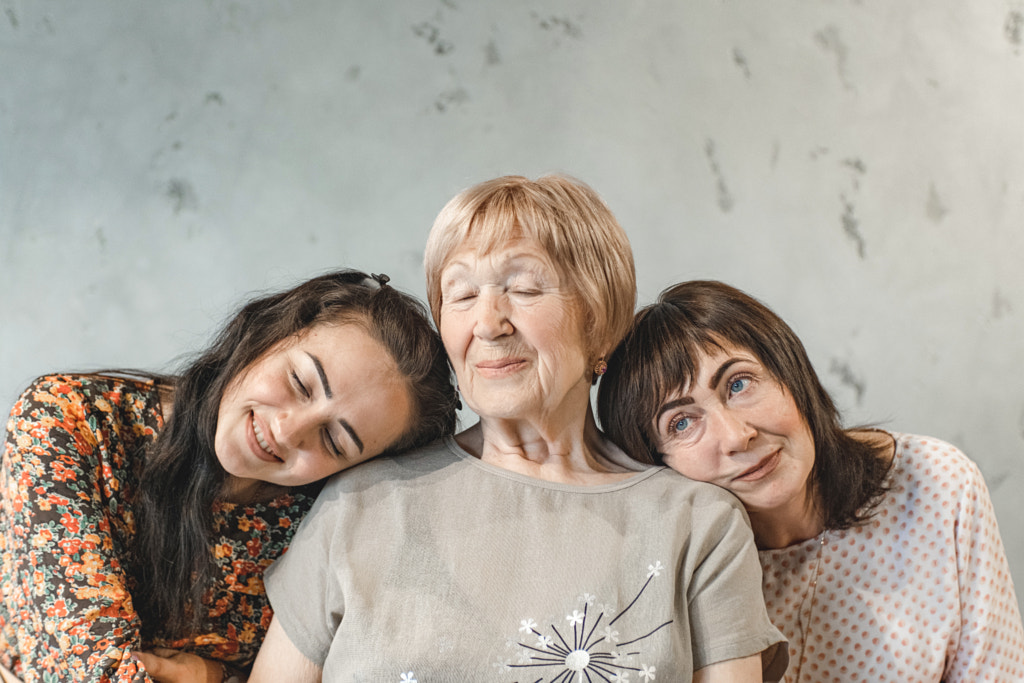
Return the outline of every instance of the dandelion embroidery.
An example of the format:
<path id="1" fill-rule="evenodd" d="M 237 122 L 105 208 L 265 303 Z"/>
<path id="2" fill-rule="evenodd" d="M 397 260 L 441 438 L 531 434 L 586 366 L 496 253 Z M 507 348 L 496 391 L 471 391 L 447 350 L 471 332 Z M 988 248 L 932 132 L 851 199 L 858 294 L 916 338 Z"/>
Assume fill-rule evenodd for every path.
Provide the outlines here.
<path id="1" fill-rule="evenodd" d="M 660 576 L 665 567 L 658 561 L 649 565 L 645 583 L 625 608 L 613 618 L 614 610 L 602 604 L 591 610 L 596 598 L 593 594 L 583 593 L 577 599 L 582 609 L 575 609 L 565 617 L 565 627 L 539 625 L 532 619 L 522 619 L 519 631 L 525 635 L 534 634 L 537 639 L 535 644 L 527 643 L 525 637 L 518 642 L 519 662 L 507 664 L 510 670 L 524 669 L 544 673 L 539 677 L 532 673 L 529 679 L 530 683 L 562 683 L 604 681 L 630 681 L 630 672 L 635 672 L 645 681 L 654 681 L 656 668 L 642 663 L 643 642 L 671 623 L 672 619 L 656 626 L 649 623 L 646 627 L 630 624 L 625 618 L 653 581 Z"/>
<path id="2" fill-rule="evenodd" d="M 400 683 L 418 683 L 412 671 L 405 673 L 401 674 Z"/>

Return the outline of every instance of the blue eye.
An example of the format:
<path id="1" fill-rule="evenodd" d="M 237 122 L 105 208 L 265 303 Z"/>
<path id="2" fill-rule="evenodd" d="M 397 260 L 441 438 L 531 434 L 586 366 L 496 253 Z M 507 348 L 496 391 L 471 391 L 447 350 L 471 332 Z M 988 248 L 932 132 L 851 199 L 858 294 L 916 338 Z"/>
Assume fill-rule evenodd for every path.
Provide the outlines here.
<path id="1" fill-rule="evenodd" d="M 733 381 L 730 385 L 729 389 L 732 394 L 738 393 L 744 390 L 748 385 L 750 380 L 745 378 L 738 378 Z"/>
<path id="2" fill-rule="evenodd" d="M 690 425 L 691 420 L 687 417 L 681 417 L 671 426 L 672 430 L 678 432 L 682 432 L 686 430 Z"/>

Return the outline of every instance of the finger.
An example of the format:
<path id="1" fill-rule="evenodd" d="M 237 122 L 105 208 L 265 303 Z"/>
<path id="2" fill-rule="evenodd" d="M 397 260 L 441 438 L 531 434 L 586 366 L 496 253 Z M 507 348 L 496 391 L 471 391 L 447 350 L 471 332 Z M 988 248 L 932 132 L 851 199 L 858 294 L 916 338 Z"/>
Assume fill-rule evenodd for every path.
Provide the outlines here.
<path id="1" fill-rule="evenodd" d="M 134 652 L 132 655 L 133 658 L 142 663 L 143 666 L 150 675 L 155 678 L 160 676 L 166 660 L 164 658 L 149 652 Z"/>
<path id="2" fill-rule="evenodd" d="M 158 647 L 155 647 L 145 652 L 148 652 L 164 658 L 171 658 L 181 653 L 181 651 L 174 649 Z"/>

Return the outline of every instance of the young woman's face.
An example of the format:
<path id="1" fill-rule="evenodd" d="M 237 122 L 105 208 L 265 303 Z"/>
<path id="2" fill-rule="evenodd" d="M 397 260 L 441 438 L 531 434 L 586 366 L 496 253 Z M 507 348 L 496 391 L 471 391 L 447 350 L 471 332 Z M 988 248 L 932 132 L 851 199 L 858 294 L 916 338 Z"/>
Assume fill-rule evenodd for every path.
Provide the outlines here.
<path id="1" fill-rule="evenodd" d="M 727 345 L 698 359 L 700 369 L 690 386 L 669 396 L 654 419 L 659 449 L 667 465 L 689 478 L 716 484 L 734 493 L 750 512 L 777 512 L 800 509 L 805 505 L 810 473 L 816 459 L 813 438 L 791 395 L 748 350 Z"/>
<path id="2" fill-rule="evenodd" d="M 463 399 L 483 419 L 528 420 L 556 414 L 560 408 L 574 404 L 571 396 L 589 397 L 590 377 L 578 306 L 540 246 L 533 241 L 521 239 L 483 255 L 470 246 L 456 253 L 441 274 L 440 333 L 456 374 Z"/>
<path id="3" fill-rule="evenodd" d="M 358 324 L 316 325 L 295 338 L 280 342 L 229 384 L 220 404 L 215 441 L 216 456 L 225 470 L 243 484 L 261 481 L 283 486 L 298 486 L 311 483 L 377 455 L 399 438 L 410 424 L 412 405 L 406 381 L 385 349 Z"/>

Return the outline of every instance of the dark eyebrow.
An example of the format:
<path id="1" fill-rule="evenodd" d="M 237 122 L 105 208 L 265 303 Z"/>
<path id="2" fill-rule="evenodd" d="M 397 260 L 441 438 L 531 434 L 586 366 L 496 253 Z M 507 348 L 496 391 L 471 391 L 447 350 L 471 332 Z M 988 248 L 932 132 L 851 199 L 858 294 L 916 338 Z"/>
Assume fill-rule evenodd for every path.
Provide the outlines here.
<path id="1" fill-rule="evenodd" d="M 333 397 L 333 393 L 321 361 L 318 357 L 308 352 L 305 352 L 313 361 L 324 391 L 325 396 L 329 399 Z M 354 429 L 348 421 L 344 419 L 339 419 L 339 423 L 348 433 L 355 444 L 358 448 L 361 454 L 364 450 L 364 444 Z"/>
<path id="2" fill-rule="evenodd" d="M 708 387 L 712 389 L 717 386 L 730 367 L 735 364 L 744 360 L 743 358 L 733 357 L 724 362 L 717 370 L 711 378 L 709 382 Z"/>
<path id="3" fill-rule="evenodd" d="M 655 417 L 655 423 L 658 422 L 663 414 L 678 407 L 685 405 L 691 404 L 695 401 L 690 397 L 683 397 L 678 399 L 675 399 L 666 403 L 660 408 Z"/>
<path id="4" fill-rule="evenodd" d="M 712 389 L 718 385 L 722 378 L 727 372 L 731 366 L 746 359 L 736 357 L 728 359 L 718 368 L 711 378 L 708 385 Z M 656 415 L 654 422 L 657 423 L 663 414 L 678 407 L 691 404 L 695 401 L 690 397 L 682 397 L 668 402 L 661 406 Z"/>
<path id="5" fill-rule="evenodd" d="M 333 397 L 333 393 L 321 361 L 318 357 L 306 351 L 307 354 L 313 361 L 324 391 L 325 396 L 329 399 Z"/>
<path id="6" fill-rule="evenodd" d="M 345 419 L 339 419 L 339 422 L 342 426 L 349 434 L 361 453 L 364 451 L 364 446 L 362 441 L 351 425 Z"/>

